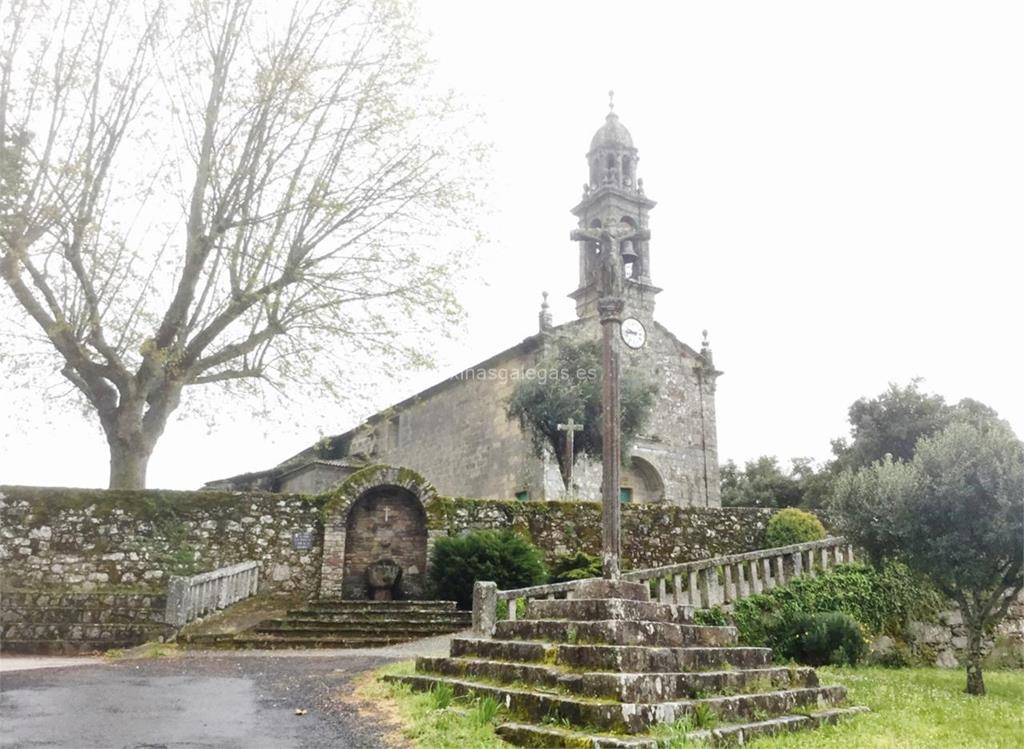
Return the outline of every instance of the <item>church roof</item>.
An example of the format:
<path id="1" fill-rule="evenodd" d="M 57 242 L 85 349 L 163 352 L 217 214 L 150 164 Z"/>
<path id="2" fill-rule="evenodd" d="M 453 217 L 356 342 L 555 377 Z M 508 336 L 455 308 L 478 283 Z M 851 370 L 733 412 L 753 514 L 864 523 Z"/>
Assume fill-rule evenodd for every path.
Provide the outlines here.
<path id="1" fill-rule="evenodd" d="M 632 137 L 626 127 L 622 125 L 614 111 L 610 111 L 603 126 L 596 132 L 591 141 L 591 151 L 602 147 L 623 148 L 633 149 Z"/>

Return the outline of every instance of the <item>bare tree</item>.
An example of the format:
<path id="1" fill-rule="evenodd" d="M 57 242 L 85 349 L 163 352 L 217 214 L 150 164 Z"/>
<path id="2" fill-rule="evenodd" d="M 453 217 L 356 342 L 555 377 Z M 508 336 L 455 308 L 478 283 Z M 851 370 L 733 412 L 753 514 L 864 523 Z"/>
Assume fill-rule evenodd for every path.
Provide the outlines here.
<path id="1" fill-rule="evenodd" d="M 463 226 L 459 208 L 469 197 L 459 160 L 469 153 L 453 147 L 450 100 L 428 93 L 423 45 L 406 4 L 392 0 L 324 0 L 275 5 L 248 0 L 195 0 L 189 8 L 114 0 L 58 3 L 52 8 L 28 0 L 0 1 L 4 26 L 0 69 L 0 274 L 27 323 L 52 354 L 52 361 L 96 413 L 110 448 L 110 487 L 142 488 L 152 451 L 187 388 L 200 385 L 259 386 L 315 378 L 332 359 L 360 347 L 407 362 L 423 356 L 422 342 L 409 344 L 396 330 L 443 331 L 460 313 L 450 289 L 450 262 L 427 251 L 446 226 Z"/>

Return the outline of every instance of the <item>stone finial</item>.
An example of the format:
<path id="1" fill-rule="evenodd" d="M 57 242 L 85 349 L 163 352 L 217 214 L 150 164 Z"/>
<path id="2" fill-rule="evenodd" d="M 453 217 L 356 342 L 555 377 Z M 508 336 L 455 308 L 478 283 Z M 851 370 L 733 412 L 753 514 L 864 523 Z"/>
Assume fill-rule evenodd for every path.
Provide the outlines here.
<path id="1" fill-rule="evenodd" d="M 549 331 L 553 326 L 553 319 L 549 308 L 548 299 L 548 292 L 544 291 L 542 294 L 542 301 L 541 310 L 539 314 L 539 328 L 541 332 Z"/>
<path id="2" fill-rule="evenodd" d="M 704 329 L 702 332 L 702 339 L 701 354 L 709 364 L 713 364 L 713 355 L 708 336 L 708 330 Z"/>

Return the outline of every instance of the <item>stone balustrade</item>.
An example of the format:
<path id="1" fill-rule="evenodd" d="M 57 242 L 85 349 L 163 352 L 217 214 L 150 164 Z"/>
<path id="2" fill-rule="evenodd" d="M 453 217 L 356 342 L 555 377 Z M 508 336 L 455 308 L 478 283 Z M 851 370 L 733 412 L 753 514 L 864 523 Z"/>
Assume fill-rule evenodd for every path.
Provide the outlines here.
<path id="1" fill-rule="evenodd" d="M 771 589 L 795 577 L 811 575 L 839 564 L 853 562 L 854 556 L 853 547 L 842 537 L 830 537 L 823 540 L 738 554 L 626 572 L 621 575 L 624 580 L 646 583 L 652 587 L 652 598 L 662 602 L 702 608 L 721 606 L 728 609 L 736 601 Z M 477 582 L 474 589 L 473 614 L 474 631 L 479 636 L 490 636 L 497 618 L 498 601 L 507 601 L 507 620 L 516 621 L 519 599 L 570 598 L 583 580 L 565 582 L 500 591 L 493 582 Z"/>
<path id="2" fill-rule="evenodd" d="M 169 581 L 165 615 L 165 622 L 177 628 L 204 615 L 227 607 L 256 593 L 259 579 L 259 564 L 255 561 L 248 561 L 189 577 L 172 576 Z"/>

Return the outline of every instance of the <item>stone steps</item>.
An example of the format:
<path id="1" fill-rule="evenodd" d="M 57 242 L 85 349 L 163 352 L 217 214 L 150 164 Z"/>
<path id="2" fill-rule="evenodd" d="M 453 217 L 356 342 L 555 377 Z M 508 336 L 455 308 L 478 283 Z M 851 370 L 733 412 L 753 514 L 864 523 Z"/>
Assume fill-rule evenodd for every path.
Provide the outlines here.
<path id="1" fill-rule="evenodd" d="M 574 621 L 620 620 L 625 619 L 638 621 L 667 622 L 682 624 L 693 623 L 693 610 L 691 606 L 667 604 L 650 601 L 641 601 L 626 599 L 535 599 L 526 601 L 526 619 L 552 620 L 563 619 Z"/>
<path id="2" fill-rule="evenodd" d="M 279 622 L 264 622 L 251 629 L 252 633 L 282 637 L 333 636 L 371 636 L 382 632 L 401 634 L 409 639 L 432 636 L 436 634 L 446 634 L 464 630 L 466 625 L 457 622 L 441 623 L 411 624 L 395 621 L 385 628 L 377 623 L 351 623 L 345 624 L 323 623 L 305 623 L 283 620 Z"/>
<path id="3" fill-rule="evenodd" d="M 405 635 L 384 636 L 380 635 L 372 637 L 365 636 L 319 637 L 292 637 L 286 638 L 246 634 L 230 636 L 226 639 L 212 641 L 196 637 L 191 646 L 213 649 L 264 649 L 268 650 L 287 649 L 342 649 L 373 648 L 399 644 L 419 639 L 418 635 L 409 636 Z"/>
<path id="4" fill-rule="evenodd" d="M 279 621 L 332 623 L 341 625 L 350 623 L 363 624 L 380 624 L 386 626 L 394 622 L 402 622 L 412 624 L 444 624 L 455 622 L 463 625 L 468 628 L 472 621 L 471 612 L 416 612 L 326 613 L 304 609 L 287 611 L 287 616 Z"/>
<path id="5" fill-rule="evenodd" d="M 515 715 L 525 716 L 532 722 L 540 723 L 546 720 L 565 721 L 578 726 L 592 726 L 600 731 L 633 734 L 645 733 L 659 723 L 670 723 L 692 716 L 696 710 L 707 709 L 724 723 L 756 720 L 766 716 L 780 716 L 797 711 L 814 711 L 837 706 L 846 699 L 846 690 L 843 686 L 810 687 L 684 700 L 653 702 L 622 702 L 549 693 L 441 676 L 416 674 L 403 676 L 386 677 L 425 692 L 442 685 L 449 686 L 456 695 L 491 696 Z"/>
<path id="6" fill-rule="evenodd" d="M 453 612 L 457 611 L 455 601 L 413 600 L 385 601 L 320 599 L 319 599 L 308 602 L 305 608 L 323 611 L 342 611 L 391 612 L 412 610 L 449 611 Z"/>
<path id="7" fill-rule="evenodd" d="M 386 646 L 465 630 L 471 625 L 471 613 L 457 610 L 453 601 L 315 601 L 302 608 L 289 610 L 284 617 L 263 620 L 239 634 L 196 635 L 186 638 L 191 647 L 261 649 L 304 648 L 362 648 Z"/>
<path id="8" fill-rule="evenodd" d="M 714 746 L 742 746 L 756 739 L 801 730 L 808 730 L 835 723 L 842 719 L 867 712 L 867 707 L 846 707 L 781 716 L 765 720 L 722 725 L 715 728 L 694 730 L 685 734 L 686 741 Z M 510 722 L 498 726 L 496 730 L 499 737 L 516 746 L 549 749 L 658 749 L 666 743 L 650 737 L 639 737 L 604 735 L 583 731 L 576 731 L 549 725 L 538 725 Z"/>
<path id="9" fill-rule="evenodd" d="M 715 719 L 713 727 L 690 730 L 680 739 L 723 744 L 741 744 L 758 736 L 820 725 L 858 712 L 843 706 L 847 694 L 843 686 L 821 686 L 813 668 L 772 666 L 770 649 L 737 646 L 735 628 L 693 625 L 690 607 L 651 602 L 648 585 L 620 580 L 596 580 L 583 582 L 576 590 L 577 598 L 565 600 L 535 599 L 527 602 L 525 619 L 496 622 L 493 638 L 459 636 L 452 639 L 449 657 L 418 659 L 415 674 L 384 677 L 422 691 L 446 686 L 456 695 L 489 696 L 507 708 L 511 720 L 496 729 L 503 739 L 518 746 L 545 747 L 656 749 L 667 734 L 653 730 L 664 724 L 693 725 Z M 661 743 L 675 745 L 674 736 Z"/>
<path id="10" fill-rule="evenodd" d="M 681 699 L 693 699 L 712 692 L 721 694 L 810 687 L 820 686 L 815 671 L 808 667 L 776 667 L 719 671 L 626 673 L 596 672 L 570 672 L 547 665 L 529 664 L 461 658 L 419 658 L 417 671 L 461 678 L 480 678 L 505 684 L 518 683 L 574 694 L 626 702 L 656 702 Z"/>
<path id="11" fill-rule="evenodd" d="M 558 619 L 524 619 L 516 621 L 501 621 L 496 624 L 495 637 L 501 639 L 524 640 L 541 640 L 553 642 L 622 645 L 642 645 L 672 647 L 695 646 L 726 646 L 734 644 L 738 635 L 734 627 L 713 627 L 666 622 L 613 619 L 600 621 L 574 621 Z"/>
<path id="12" fill-rule="evenodd" d="M 768 648 L 734 647 L 682 647 L 678 648 L 634 646 L 553 644 L 539 641 L 515 641 L 469 637 L 457 637 L 452 639 L 451 652 L 453 657 L 473 656 L 485 659 L 524 662 L 544 662 L 575 669 L 633 672 L 651 672 L 696 671 L 727 668 L 756 668 L 769 666 L 772 652 Z"/>

